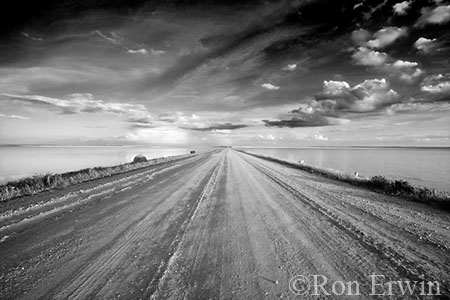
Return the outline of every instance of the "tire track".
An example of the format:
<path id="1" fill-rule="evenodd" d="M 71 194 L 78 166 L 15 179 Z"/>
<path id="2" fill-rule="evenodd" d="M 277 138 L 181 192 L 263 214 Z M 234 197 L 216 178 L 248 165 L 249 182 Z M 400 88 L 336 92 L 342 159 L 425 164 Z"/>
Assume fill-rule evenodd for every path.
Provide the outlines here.
<path id="1" fill-rule="evenodd" d="M 208 180 L 204 186 L 200 195 L 194 206 L 192 207 L 191 212 L 187 217 L 181 226 L 171 244 L 169 247 L 170 251 L 169 253 L 173 253 L 169 258 L 162 261 L 155 275 L 149 285 L 144 295 L 144 298 L 149 299 L 156 299 L 160 297 L 160 294 L 170 274 L 173 273 L 177 259 L 179 259 L 182 245 L 185 243 L 185 233 L 189 230 L 192 221 L 196 216 L 201 205 L 209 196 L 212 192 L 217 181 L 218 176 L 224 164 L 224 157 L 222 153 L 220 159 L 217 163 L 211 174 L 207 176 Z"/>

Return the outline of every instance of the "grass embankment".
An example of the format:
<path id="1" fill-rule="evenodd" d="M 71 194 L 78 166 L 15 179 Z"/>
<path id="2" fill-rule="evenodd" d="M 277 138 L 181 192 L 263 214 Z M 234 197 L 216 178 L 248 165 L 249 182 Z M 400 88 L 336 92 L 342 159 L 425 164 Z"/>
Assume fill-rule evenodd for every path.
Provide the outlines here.
<path id="1" fill-rule="evenodd" d="M 175 156 L 150 159 L 145 162 L 129 163 L 108 167 L 101 167 L 89 168 L 58 174 L 53 174 L 37 175 L 15 181 L 12 181 L 0 186 L 0 202 L 23 196 L 36 194 L 47 190 L 64 188 L 73 185 L 89 181 L 135 170 L 163 163 L 182 159 L 192 155 L 178 155 L 180 156 Z"/>
<path id="2" fill-rule="evenodd" d="M 390 195 L 398 196 L 411 201 L 422 203 L 442 208 L 447 211 L 450 211 L 450 196 L 445 192 L 427 188 L 414 186 L 403 180 L 390 180 L 382 176 L 374 176 L 370 178 L 363 177 L 359 177 L 330 170 L 317 168 L 312 166 L 305 165 L 300 163 L 296 163 L 268 156 L 241 150 L 237 150 L 244 153 L 270 161 L 276 162 L 284 165 L 311 173 L 316 174 L 332 179 L 352 184 L 353 185 L 363 187 Z"/>

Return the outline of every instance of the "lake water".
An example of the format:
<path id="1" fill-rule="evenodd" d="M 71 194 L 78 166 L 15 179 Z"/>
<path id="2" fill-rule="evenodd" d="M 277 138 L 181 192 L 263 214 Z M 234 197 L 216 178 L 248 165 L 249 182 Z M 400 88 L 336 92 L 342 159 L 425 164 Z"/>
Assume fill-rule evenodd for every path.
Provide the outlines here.
<path id="1" fill-rule="evenodd" d="M 322 168 L 335 170 L 351 174 L 357 171 L 361 175 L 369 177 L 376 175 L 382 175 L 391 179 L 403 179 L 413 184 L 450 192 L 450 148 L 444 148 L 439 149 L 433 148 L 303 148 L 299 149 L 285 148 L 270 148 L 258 149 L 254 148 L 245 150 L 276 157 L 296 162 L 304 160 L 305 164 Z"/>
<path id="2" fill-rule="evenodd" d="M 331 169 L 352 174 L 357 171 L 364 176 L 382 175 L 389 178 L 406 180 L 413 184 L 450 192 L 450 149 L 420 148 L 295 148 L 252 148 L 247 150 L 296 162 L 302 160 L 309 165 L 327 169 Z M 58 173 L 99 166 L 108 166 L 131 162 L 136 154 L 142 154 L 149 158 L 186 154 L 192 149 L 184 148 L 159 148 L 131 146 L 125 146 L 113 147 L 109 146 L 89 147 L 27 147 L 0 147 L 0 183 L 37 174 Z"/>
<path id="3" fill-rule="evenodd" d="M 25 146 L 20 147 L 0 147 L 0 184 L 9 181 L 37 174 L 58 173 L 77 170 L 85 168 L 100 166 L 109 166 L 131 162 L 136 154 L 142 154 L 149 158 L 186 154 L 192 149 L 182 148 L 154 148 L 146 147 L 126 146 L 110 147 L 112 146 L 84 147 L 49 147 L 41 146 L 37 147 Z"/>

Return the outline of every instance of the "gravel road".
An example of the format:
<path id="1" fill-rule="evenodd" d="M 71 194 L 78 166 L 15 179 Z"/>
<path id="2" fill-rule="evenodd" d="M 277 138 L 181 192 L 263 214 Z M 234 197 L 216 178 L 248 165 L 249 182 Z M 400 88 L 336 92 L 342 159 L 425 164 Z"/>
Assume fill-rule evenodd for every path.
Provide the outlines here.
<path id="1" fill-rule="evenodd" d="M 442 296 L 428 295 L 419 299 L 450 299 L 450 214 L 424 205 L 377 193 L 314 175 L 230 149 L 224 149 L 205 153 L 127 173 L 33 196 L 16 199 L 0 204 L 0 299 L 276 299 L 285 298 L 308 299 L 400 299 L 402 283 L 417 281 L 413 296 L 404 296 L 415 300 L 421 292 L 419 282 L 439 281 Z M 359 295 L 337 297 L 344 284 L 350 281 L 359 283 Z M 309 287 L 297 280 L 290 280 L 298 274 L 309 280 Z M 314 278 L 324 289 L 318 288 L 319 295 L 314 295 Z M 393 285 L 390 297 L 387 282 L 401 281 Z M 374 277 L 379 285 L 375 285 L 377 295 L 372 294 Z M 425 286 L 427 292 L 438 292 Z"/>

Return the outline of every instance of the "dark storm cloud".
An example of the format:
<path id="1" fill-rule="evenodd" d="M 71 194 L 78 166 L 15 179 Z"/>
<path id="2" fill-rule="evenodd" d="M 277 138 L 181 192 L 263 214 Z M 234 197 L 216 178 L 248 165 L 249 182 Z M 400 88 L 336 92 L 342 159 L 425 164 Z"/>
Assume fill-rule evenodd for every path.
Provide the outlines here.
<path id="1" fill-rule="evenodd" d="M 266 126 L 271 127 L 287 127 L 291 128 L 304 127 L 315 127 L 332 125 L 325 119 L 321 116 L 313 116 L 305 118 L 295 117 L 287 120 L 263 120 Z"/>
<path id="2" fill-rule="evenodd" d="M 280 115 L 280 120 L 262 120 L 265 126 L 272 127 L 286 127 L 290 128 L 305 127 L 316 127 L 334 125 L 339 123 L 337 119 L 329 117 L 335 117 L 334 112 L 328 109 L 324 105 L 314 101 L 309 104 L 303 104 L 297 109 L 290 111 L 289 113 Z"/>
<path id="3" fill-rule="evenodd" d="M 162 113 L 164 114 L 159 114 L 158 117 L 159 120 L 164 122 L 173 123 L 177 120 L 176 116 L 172 115 L 174 114 Z"/>
<path id="4" fill-rule="evenodd" d="M 190 130 L 199 131 L 206 131 L 225 130 L 234 130 L 243 128 L 248 127 L 248 125 L 242 124 L 235 124 L 229 123 L 226 123 L 222 124 L 217 124 L 206 127 L 183 127 L 181 128 Z"/>
<path id="5" fill-rule="evenodd" d="M 144 125 L 149 125 L 153 123 L 153 119 L 148 116 L 144 117 L 132 117 L 127 119 L 127 122 L 131 123 L 140 124 L 146 126 Z"/>
<path id="6" fill-rule="evenodd" d="M 134 129 L 144 129 L 155 128 L 158 126 L 150 124 L 136 123 L 137 124 L 132 124 L 130 127 Z"/>

